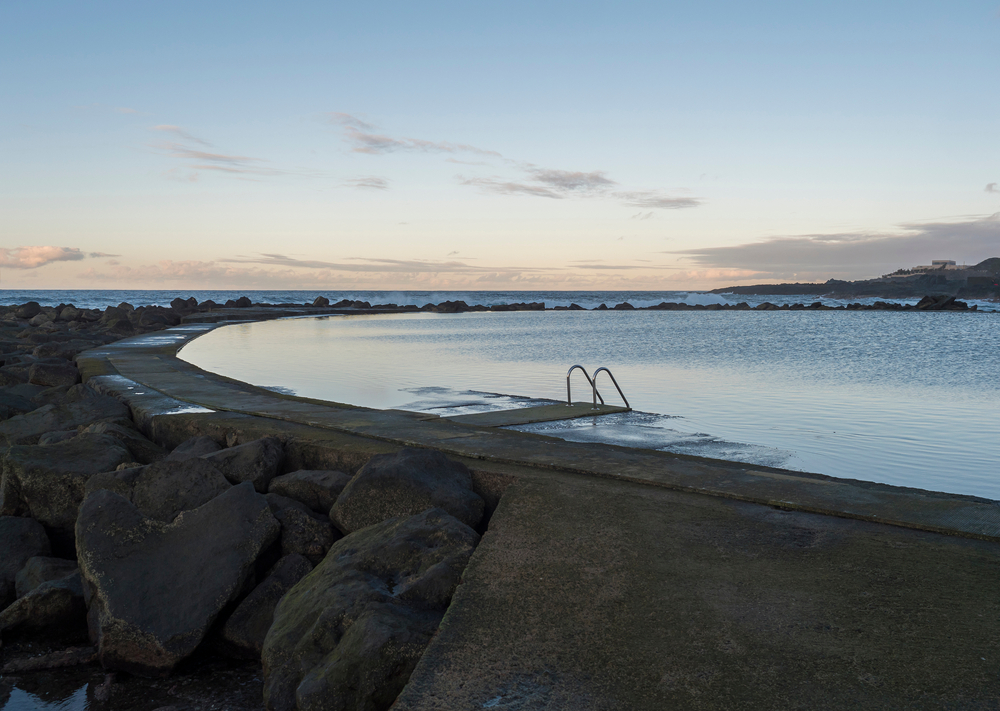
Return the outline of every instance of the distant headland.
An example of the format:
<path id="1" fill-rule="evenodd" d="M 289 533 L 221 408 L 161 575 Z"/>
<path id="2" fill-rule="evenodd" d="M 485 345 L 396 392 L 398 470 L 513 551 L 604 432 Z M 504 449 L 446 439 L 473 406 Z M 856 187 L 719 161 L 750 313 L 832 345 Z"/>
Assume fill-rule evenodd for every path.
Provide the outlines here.
<path id="1" fill-rule="evenodd" d="M 992 257 L 974 265 L 959 265 L 951 260 L 934 260 L 931 265 L 901 269 L 877 278 L 854 281 L 831 279 L 823 283 L 788 283 L 733 286 L 714 289 L 709 293 L 749 295 L 821 295 L 844 298 L 853 297 L 910 298 L 933 294 L 970 298 L 1000 298 L 1000 257 Z"/>

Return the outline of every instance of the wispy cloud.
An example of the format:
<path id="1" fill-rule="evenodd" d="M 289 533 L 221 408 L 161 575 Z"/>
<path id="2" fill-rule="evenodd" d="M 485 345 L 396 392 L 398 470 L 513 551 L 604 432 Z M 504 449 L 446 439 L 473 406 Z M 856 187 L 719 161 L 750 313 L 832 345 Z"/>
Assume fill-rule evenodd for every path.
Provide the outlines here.
<path id="1" fill-rule="evenodd" d="M 870 233 L 866 232 L 789 236 L 730 246 L 700 248 L 671 252 L 685 257 L 699 267 L 737 269 L 747 271 L 759 279 L 809 279 L 824 280 L 830 278 L 855 279 L 873 277 L 900 268 L 929 263 L 930 259 L 947 258 L 974 263 L 1000 253 L 1000 212 L 989 216 L 960 220 L 902 224 L 897 233 Z"/>
<path id="2" fill-rule="evenodd" d="M 336 124 L 360 130 L 370 131 L 375 129 L 374 125 L 348 113 L 338 112 L 331 112 L 328 114 L 330 122 Z"/>
<path id="3" fill-rule="evenodd" d="M 194 136 L 175 125 L 158 125 L 151 127 L 151 130 L 170 134 L 178 139 L 192 143 L 196 143 L 208 147 L 212 144 Z"/>
<path id="4" fill-rule="evenodd" d="M 629 219 L 638 220 L 647 220 L 652 218 L 655 213 L 651 211 L 646 212 L 639 212 L 629 217 Z"/>
<path id="5" fill-rule="evenodd" d="M 609 189 L 618 184 L 606 176 L 605 171 L 593 171 L 589 172 L 548 169 L 531 167 L 526 170 L 529 180 L 509 180 L 498 176 L 476 177 L 456 176 L 460 184 L 477 187 L 486 192 L 504 195 L 524 195 L 554 199 L 562 199 L 570 197 L 605 198 L 617 199 L 626 205 L 634 207 L 662 209 L 679 209 L 696 207 L 702 204 L 702 198 L 674 196 L 658 191 L 616 191 Z M 653 216 L 652 211 L 632 217 L 636 219 L 648 219 Z"/>
<path id="6" fill-rule="evenodd" d="M 997 188 L 998 184 L 995 182 L 991 183 L 988 183 L 985 187 L 984 191 L 988 193 L 1000 193 L 1000 189 Z"/>
<path id="7" fill-rule="evenodd" d="M 318 170 L 279 168 L 266 159 L 243 155 L 204 150 L 213 147 L 211 143 L 202 139 L 175 125 L 156 125 L 149 130 L 168 135 L 172 140 L 162 140 L 148 144 L 151 148 L 181 161 L 181 169 L 174 168 L 167 171 L 165 176 L 189 182 L 196 182 L 203 172 L 214 172 L 245 180 L 254 180 L 269 177 L 291 176 L 317 178 L 324 177 Z"/>
<path id="8" fill-rule="evenodd" d="M 353 152 L 372 155 L 380 155 L 397 152 L 447 153 L 453 155 L 444 160 L 456 164 L 474 166 L 491 164 L 485 161 L 466 161 L 455 158 L 454 154 L 470 154 L 500 159 L 501 164 L 519 171 L 521 175 L 516 177 L 500 175 L 478 176 L 456 175 L 459 185 L 475 187 L 487 193 L 561 199 L 568 197 L 582 197 L 616 199 L 626 205 L 647 209 L 679 209 L 696 207 L 704 203 L 701 198 L 672 195 L 660 190 L 616 190 L 620 183 L 610 178 L 604 170 L 579 171 L 541 167 L 531 163 L 505 158 L 501 153 L 468 144 L 394 136 L 378 132 L 374 124 L 349 113 L 333 112 L 327 115 L 329 122 L 340 127 Z"/>
<path id="9" fill-rule="evenodd" d="M 382 134 L 373 133 L 375 126 L 349 114 L 337 112 L 329 114 L 331 122 L 343 127 L 345 139 L 351 144 L 353 152 L 370 154 L 374 155 L 397 152 L 454 153 L 468 153 L 500 157 L 500 153 L 465 144 L 401 137 L 397 138 Z"/>
<path id="10" fill-rule="evenodd" d="M 702 198 L 672 196 L 659 191 L 628 191 L 614 193 L 615 197 L 619 199 L 626 205 L 643 208 L 672 209 L 680 209 L 697 207 L 703 203 Z"/>
<path id="11" fill-rule="evenodd" d="M 100 252 L 91 252 L 88 257 L 95 258 L 112 258 L 122 256 L 117 254 L 111 254 Z"/>
<path id="12" fill-rule="evenodd" d="M 563 199 L 565 196 L 545 186 L 505 180 L 494 178 L 467 178 L 463 176 L 456 176 L 460 184 L 477 187 L 486 192 L 505 195 L 526 195 L 556 199 Z"/>
<path id="13" fill-rule="evenodd" d="M 231 263 L 254 264 L 295 268 L 328 270 L 350 272 L 376 272 L 423 273 L 461 272 L 478 271 L 483 268 L 458 261 L 409 260 L 382 258 L 351 258 L 345 261 L 337 262 L 314 260 L 302 260 L 280 254 L 261 254 L 257 256 L 230 258 L 217 260 L 221 263 Z M 517 268 L 521 271 L 525 271 L 529 268 Z"/>
<path id="14" fill-rule="evenodd" d="M 346 181 L 345 186 L 363 189 L 367 189 L 384 190 L 388 189 L 389 183 L 387 179 L 375 176 L 360 176 Z"/>
<path id="15" fill-rule="evenodd" d="M 527 170 L 534 180 L 558 190 L 568 192 L 599 192 L 618 184 L 615 181 L 608 179 L 603 171 L 585 172 L 538 168 Z"/>
<path id="16" fill-rule="evenodd" d="M 573 263 L 574 268 L 593 270 L 633 270 L 637 269 L 650 270 L 674 270 L 680 268 L 675 266 L 655 265 L 645 264 L 635 265 L 598 263 Z"/>
<path id="17" fill-rule="evenodd" d="M 78 248 L 73 248 L 50 246 L 27 246 L 14 248 L 0 248 L 0 267 L 16 269 L 35 269 L 54 262 L 71 261 L 78 261 L 86 258 L 86 254 Z"/>

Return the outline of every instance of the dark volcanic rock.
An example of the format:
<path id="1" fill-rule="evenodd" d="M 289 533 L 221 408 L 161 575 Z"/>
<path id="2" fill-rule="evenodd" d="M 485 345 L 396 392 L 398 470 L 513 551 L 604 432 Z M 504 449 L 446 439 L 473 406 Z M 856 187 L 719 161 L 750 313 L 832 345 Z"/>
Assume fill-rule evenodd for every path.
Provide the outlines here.
<path id="1" fill-rule="evenodd" d="M 57 627 L 63 632 L 67 628 L 84 628 L 86 621 L 87 609 L 84 600 L 80 574 L 79 570 L 59 579 L 46 581 L 31 590 L 0 613 L 0 632 Z"/>
<path id="2" fill-rule="evenodd" d="M 412 515 L 433 507 L 440 507 L 473 529 L 479 524 L 484 512 L 484 501 L 472 489 L 471 472 L 462 464 L 451 460 L 439 452 L 421 449 L 405 448 L 396 453 L 375 455 L 349 482 L 330 511 L 330 519 L 343 533 L 349 533 L 396 516 Z"/>
<path id="3" fill-rule="evenodd" d="M 60 363 L 36 363 L 30 366 L 28 373 L 28 379 L 30 383 L 49 387 L 70 386 L 80 382 L 80 372 L 72 363 L 65 361 Z"/>
<path id="4" fill-rule="evenodd" d="M 330 303 L 328 298 L 321 296 L 319 296 L 313 301 L 312 305 L 316 307 L 329 307 Z"/>
<path id="5" fill-rule="evenodd" d="M 301 503 L 275 494 L 266 495 L 272 513 L 281 525 L 281 555 L 298 554 L 303 555 L 314 565 L 319 563 L 327 553 L 332 544 L 342 536 L 334 529 L 327 517 L 317 514 Z"/>
<path id="6" fill-rule="evenodd" d="M 0 393 L 0 419 L 5 419 L 32 411 L 38 407 L 27 398 L 7 392 Z"/>
<path id="7" fill-rule="evenodd" d="M 362 709 L 387 710 L 405 684 L 436 628 L 479 538 L 471 528 L 439 509 L 431 509 L 414 516 L 389 520 L 352 534 L 337 542 L 324 560 L 285 595 L 275 610 L 274 621 L 264 643 L 265 705 L 269 711 Z"/>
<path id="8" fill-rule="evenodd" d="M 15 586 L 16 596 L 20 598 L 43 583 L 49 581 L 61 579 L 78 571 L 78 566 L 75 560 L 70 560 L 40 556 L 29 558 L 24 567 L 17 574 L 15 578 Z"/>
<path id="9" fill-rule="evenodd" d="M 0 445 L 31 444 L 37 442 L 39 436 L 46 432 L 67 430 L 83 425 L 89 425 L 98 421 L 129 417 L 129 410 L 125 405 L 114 398 L 97 394 L 85 385 L 73 385 L 55 404 L 51 403 L 28 413 L 14 417 L 0 423 Z"/>
<path id="10" fill-rule="evenodd" d="M 940 310 L 967 310 L 969 305 L 965 302 L 957 301 L 954 296 L 948 295 L 932 296 L 928 295 L 923 297 L 916 305 L 916 309 L 921 310 L 935 311 Z"/>
<path id="11" fill-rule="evenodd" d="M 300 470 L 271 479 L 268 489 L 268 493 L 273 493 L 299 501 L 314 511 L 324 514 L 328 513 L 338 497 L 352 477 L 342 472 L 329 470 Z"/>
<path id="12" fill-rule="evenodd" d="M 223 626 L 221 633 L 227 652 L 234 656 L 251 659 L 260 659 L 265 637 L 272 624 L 275 608 L 286 592 L 313 569 L 313 565 L 302 555 L 290 554 L 281 558 L 264 579 L 240 604 Z"/>
<path id="13" fill-rule="evenodd" d="M 4 458 L 2 480 L 0 484 L 0 515 L 28 515 L 48 527 L 64 533 L 73 533 L 78 507 L 83 500 L 86 482 L 95 474 L 112 470 L 120 464 L 131 460 L 131 454 L 114 439 L 106 435 L 83 434 L 68 440 L 50 445 L 31 445 L 11 447 Z"/>
<path id="14" fill-rule="evenodd" d="M 136 506 L 144 516 L 166 523 L 173 521 L 181 512 L 198 508 L 231 488 L 230 484 L 214 466 L 202 459 L 192 459 L 184 461 L 161 461 L 145 467 L 98 474 L 87 483 L 86 492 L 88 496 L 93 492 L 102 489 L 112 491 L 124 497 Z"/>
<path id="15" fill-rule="evenodd" d="M 41 312 L 41 308 L 38 302 L 30 301 L 17 308 L 15 312 L 16 319 L 31 319 L 39 313 Z"/>
<path id="16" fill-rule="evenodd" d="M 46 556 L 51 552 L 50 543 L 43 527 L 37 522 L 29 518 L 0 516 L 0 581 L 0 610 L 10 604 L 15 598 L 15 584 L 16 576 L 31 558 L 38 556 Z"/>
<path id="17" fill-rule="evenodd" d="M 195 436 L 181 443 L 169 453 L 165 459 L 173 461 L 181 461 L 193 458 L 200 457 L 220 451 L 222 447 L 212 439 L 206 436 Z"/>
<path id="18" fill-rule="evenodd" d="M 132 455 L 135 461 L 144 464 L 149 464 L 164 459 L 168 453 L 162 448 L 149 440 L 133 428 L 110 422 L 100 422 L 85 428 L 82 433 L 105 434 L 118 440 Z"/>
<path id="19" fill-rule="evenodd" d="M 198 509 L 185 512 L 169 525 L 146 518 L 129 501 L 110 491 L 98 491 L 88 497 L 81 508 L 76 530 L 78 552 L 88 604 L 88 622 L 103 667 L 148 675 L 164 675 L 196 649 L 221 611 L 239 595 L 259 555 L 279 537 L 279 527 L 265 501 L 249 484 L 235 486 Z"/>
<path id="20" fill-rule="evenodd" d="M 19 385 L 27 382 L 27 372 L 22 373 L 18 370 L 13 369 L 9 367 L 0 368 L 0 387 L 7 388 Z"/>
<path id="21" fill-rule="evenodd" d="M 266 437 L 204 456 L 204 458 L 218 468 L 229 481 L 235 484 L 250 481 L 258 492 L 265 493 L 271 480 L 277 475 L 284 460 L 284 450 L 280 440 L 274 437 Z"/>

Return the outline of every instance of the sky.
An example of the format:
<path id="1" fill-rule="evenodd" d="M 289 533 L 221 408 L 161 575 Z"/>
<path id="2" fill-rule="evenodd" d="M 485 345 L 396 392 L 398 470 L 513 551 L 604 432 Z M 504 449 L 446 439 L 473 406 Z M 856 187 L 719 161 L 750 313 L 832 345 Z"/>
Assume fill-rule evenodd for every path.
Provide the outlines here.
<path id="1" fill-rule="evenodd" d="M 455 3 L 65 2 L 0 3 L 0 288 L 573 290 L 578 289 L 709 289 L 733 284 L 868 278 L 941 258 L 972 264 L 1000 254 L 1000 2 L 555 2 Z"/>

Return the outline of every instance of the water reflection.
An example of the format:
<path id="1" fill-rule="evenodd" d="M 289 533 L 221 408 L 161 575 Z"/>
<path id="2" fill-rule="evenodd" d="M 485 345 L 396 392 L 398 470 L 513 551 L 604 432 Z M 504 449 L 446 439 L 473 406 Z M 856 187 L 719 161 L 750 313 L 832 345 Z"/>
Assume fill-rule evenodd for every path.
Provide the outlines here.
<path id="1" fill-rule="evenodd" d="M 98 679 L 88 682 L 82 682 L 79 674 L 73 675 L 72 679 L 61 679 L 49 674 L 34 674 L 13 681 L 6 679 L 0 680 L 0 711 L 85 711 L 90 708 L 93 698 L 93 693 L 102 682 Z"/>

